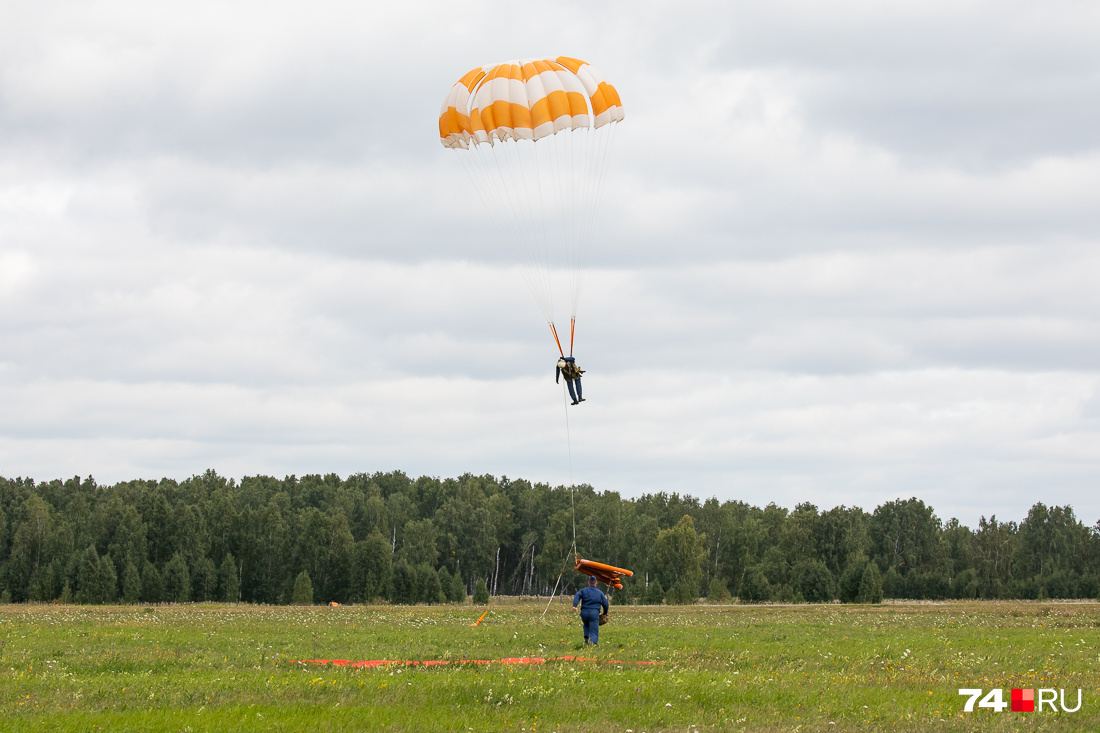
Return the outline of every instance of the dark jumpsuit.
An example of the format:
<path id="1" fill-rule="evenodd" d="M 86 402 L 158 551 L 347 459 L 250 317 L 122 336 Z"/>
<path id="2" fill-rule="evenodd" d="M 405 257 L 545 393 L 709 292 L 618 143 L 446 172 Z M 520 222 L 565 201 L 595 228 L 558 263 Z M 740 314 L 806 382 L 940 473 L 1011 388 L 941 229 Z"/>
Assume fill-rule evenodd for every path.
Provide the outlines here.
<path id="1" fill-rule="evenodd" d="M 574 607 L 580 606 L 580 614 L 585 641 L 594 645 L 598 644 L 599 616 L 602 608 L 602 613 L 607 613 L 609 607 L 605 594 L 594 586 L 586 586 L 576 593 L 573 600 Z"/>
<path id="2" fill-rule="evenodd" d="M 565 376 L 568 390 L 573 403 L 576 404 L 583 399 L 581 380 L 581 375 L 584 371 L 575 366 L 575 358 L 571 356 L 562 358 L 568 364 L 564 369 L 560 366 L 556 367 L 555 382 L 558 383 L 561 376 Z"/>

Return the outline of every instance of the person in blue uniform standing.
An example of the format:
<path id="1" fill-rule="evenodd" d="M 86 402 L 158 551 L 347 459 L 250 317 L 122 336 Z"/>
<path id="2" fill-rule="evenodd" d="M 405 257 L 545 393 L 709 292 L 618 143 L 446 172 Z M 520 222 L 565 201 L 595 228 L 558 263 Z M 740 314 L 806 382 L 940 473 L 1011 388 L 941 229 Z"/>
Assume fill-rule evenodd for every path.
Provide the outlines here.
<path id="1" fill-rule="evenodd" d="M 598 579 L 594 576 L 590 576 L 587 587 L 583 588 L 576 593 L 573 600 L 573 611 L 579 611 L 584 635 L 585 643 L 595 646 L 598 642 L 599 624 L 599 617 L 601 612 L 607 614 L 609 607 L 606 595 L 597 588 Z"/>

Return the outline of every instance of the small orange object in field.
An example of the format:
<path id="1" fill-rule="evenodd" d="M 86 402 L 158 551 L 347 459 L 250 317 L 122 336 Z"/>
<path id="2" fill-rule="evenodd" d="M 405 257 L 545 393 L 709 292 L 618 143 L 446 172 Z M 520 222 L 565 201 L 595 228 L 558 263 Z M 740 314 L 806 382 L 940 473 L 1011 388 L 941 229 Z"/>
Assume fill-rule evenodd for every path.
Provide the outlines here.
<path id="1" fill-rule="evenodd" d="M 485 617 L 489 611 L 485 611 L 478 620 L 474 622 L 471 626 L 478 626 Z"/>
<path id="2" fill-rule="evenodd" d="M 331 607 L 336 608 L 334 607 L 339 607 L 340 604 L 334 601 L 331 601 L 329 605 Z"/>

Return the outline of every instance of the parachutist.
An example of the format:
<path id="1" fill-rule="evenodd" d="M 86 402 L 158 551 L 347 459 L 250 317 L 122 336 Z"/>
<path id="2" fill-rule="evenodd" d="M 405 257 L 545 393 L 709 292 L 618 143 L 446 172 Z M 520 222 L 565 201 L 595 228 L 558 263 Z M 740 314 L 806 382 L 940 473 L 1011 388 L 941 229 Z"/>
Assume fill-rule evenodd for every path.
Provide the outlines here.
<path id="1" fill-rule="evenodd" d="M 580 402 L 585 401 L 582 394 L 581 377 L 585 370 L 580 369 L 576 364 L 574 356 L 566 357 L 562 356 L 558 361 L 556 365 L 555 383 L 559 383 L 560 377 L 564 376 L 566 380 L 566 384 L 572 401 L 571 405 L 576 405 Z"/>

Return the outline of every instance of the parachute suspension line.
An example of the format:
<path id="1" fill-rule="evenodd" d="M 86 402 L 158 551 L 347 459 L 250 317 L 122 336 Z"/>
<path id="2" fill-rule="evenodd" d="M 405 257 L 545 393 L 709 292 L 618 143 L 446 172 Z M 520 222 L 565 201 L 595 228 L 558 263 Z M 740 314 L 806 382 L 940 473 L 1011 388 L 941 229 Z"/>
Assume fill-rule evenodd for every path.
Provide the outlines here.
<path id="1" fill-rule="evenodd" d="M 607 134 L 601 142 L 599 153 L 599 159 L 596 165 L 596 173 L 594 177 L 591 206 L 592 210 L 591 223 L 595 226 L 595 212 L 599 211 L 599 207 L 604 191 L 603 183 L 611 156 L 618 128 L 618 123 L 609 123 Z"/>
<path id="2" fill-rule="evenodd" d="M 490 220 L 500 238 L 514 248 L 512 236 L 510 229 L 511 219 L 504 215 L 505 207 L 499 196 L 494 196 L 496 189 L 489 184 L 491 176 L 483 159 L 476 154 L 458 156 L 469 178 L 474 182 L 474 186 L 483 204 L 490 213 Z M 522 274 L 527 278 L 525 270 Z"/>
<path id="3" fill-rule="evenodd" d="M 599 220 L 597 216 L 604 193 L 603 183 L 610 159 L 618 123 L 611 122 L 598 129 L 588 130 L 584 148 L 585 170 L 581 183 L 584 188 L 577 207 L 581 213 L 579 219 L 581 245 L 578 249 L 577 264 L 577 273 L 574 298 L 574 313 L 583 289 L 588 250 L 598 230 Z"/>
<path id="4" fill-rule="evenodd" d="M 558 167 L 557 179 L 561 204 L 562 220 L 561 260 L 567 268 L 571 317 L 575 317 L 577 305 L 576 283 L 578 274 L 576 257 L 578 248 L 582 243 L 578 236 L 578 210 L 581 203 L 577 196 L 577 175 L 574 152 L 576 145 L 576 134 L 572 132 L 561 135 L 563 154 L 555 156 Z"/>
<path id="5" fill-rule="evenodd" d="M 575 557 L 577 557 L 577 536 L 576 529 L 574 489 L 572 456 L 571 451 L 571 436 L 568 405 L 566 401 L 567 385 L 563 386 L 563 407 L 565 415 L 565 419 L 567 442 L 567 449 L 569 472 L 570 500 L 571 500 L 571 516 L 573 536 L 573 548 Z"/>
<path id="6" fill-rule="evenodd" d="M 567 386 L 563 385 L 563 407 L 565 411 L 565 417 L 567 440 L 567 448 L 569 460 L 569 479 L 573 540 L 570 549 L 574 555 L 574 562 L 579 556 L 577 546 L 577 540 L 575 514 L 575 507 L 572 460 L 571 455 L 571 438 L 570 434 L 568 406 L 566 402 Z M 545 615 L 554 598 L 568 564 L 568 553 L 567 551 L 563 565 L 547 605 L 540 617 L 540 621 Z"/>
<path id="7" fill-rule="evenodd" d="M 514 203 L 505 195 L 507 179 L 494 154 L 485 150 L 483 144 L 469 151 L 469 155 L 458 156 L 462 164 L 490 215 L 490 219 L 500 238 L 514 252 L 514 261 L 518 262 L 521 275 L 531 291 L 540 310 L 549 318 L 551 314 L 546 306 L 546 283 L 540 282 L 538 269 L 530 260 L 530 255 L 522 245 L 523 235 L 519 228 L 522 218 L 515 209 Z"/>
<path id="8" fill-rule="evenodd" d="M 560 572 L 547 605 L 544 609 L 543 613 L 540 615 L 539 620 L 542 620 L 549 608 L 555 596 L 562 579 L 564 572 L 568 565 L 568 553 L 567 553 Z M 576 550 L 575 541 L 571 549 Z"/>
<path id="9" fill-rule="evenodd" d="M 484 187 L 493 197 L 490 213 L 503 222 L 504 234 L 502 238 L 512 251 L 520 266 L 522 275 L 532 293 L 538 306 L 548 320 L 552 317 L 552 303 L 550 299 L 550 286 L 543 268 L 539 267 L 532 250 L 534 224 L 522 213 L 529 209 L 527 202 L 523 200 L 527 192 L 519 158 L 520 153 L 511 146 L 498 142 L 494 144 L 487 143 L 473 144 L 470 157 L 481 166 L 481 180 L 487 183 Z"/>
<path id="10" fill-rule="evenodd" d="M 590 143 L 592 132 L 591 127 L 585 127 L 572 136 L 569 154 L 570 180 L 572 185 L 573 209 L 573 239 L 569 259 L 569 264 L 571 271 L 570 288 L 571 308 L 570 315 L 575 318 L 579 305 L 581 284 L 583 279 L 583 265 L 585 252 L 590 243 L 586 235 L 588 212 L 588 190 L 592 171 L 586 159 L 585 151 Z"/>
<path id="11" fill-rule="evenodd" d="M 574 345 L 575 325 L 575 317 L 572 317 L 570 323 L 570 356 L 573 356 Z"/>
<path id="12" fill-rule="evenodd" d="M 537 171 L 537 153 L 534 149 L 534 142 L 517 140 L 515 145 L 503 144 L 493 146 L 494 152 L 501 153 L 496 158 L 499 167 L 501 157 L 506 158 L 511 154 L 512 161 L 506 161 L 506 169 L 511 173 L 510 180 L 504 180 L 503 191 L 511 192 L 519 201 L 521 205 L 515 208 L 513 214 L 517 222 L 522 223 L 516 245 L 530 270 L 532 280 L 536 282 L 536 300 L 548 321 L 553 321 L 553 290 L 548 259 L 546 255 L 546 247 L 541 245 L 539 233 L 541 229 L 532 217 L 521 215 L 521 211 L 533 211 L 537 202 L 539 212 L 543 203 L 541 195 L 532 192 L 531 176 L 521 175 L 525 167 L 522 157 L 527 147 L 531 147 L 530 156 L 534 162 L 536 188 L 541 189 Z"/>
<path id="13" fill-rule="evenodd" d="M 571 320 L 576 318 L 584 282 L 587 256 L 594 236 L 599 230 L 596 213 L 604 194 L 603 185 L 617 123 L 610 123 L 600 128 L 580 128 L 551 135 L 538 141 L 514 140 L 472 143 L 467 153 L 458 156 L 488 213 L 497 234 L 512 253 L 512 261 L 546 320 L 555 321 L 555 301 L 567 299 Z M 556 293 L 561 285 L 568 292 Z"/>
<path id="14" fill-rule="evenodd" d="M 574 218 L 573 227 L 573 239 L 570 259 L 571 275 L 571 316 L 575 318 L 579 305 L 586 251 L 590 243 L 588 230 L 590 214 L 588 201 L 591 192 L 588 190 L 591 184 L 592 171 L 584 153 L 590 145 L 594 131 L 591 127 L 582 131 L 583 143 L 577 139 L 577 135 L 571 135 L 569 160 L 571 175 L 573 201 L 572 212 Z"/>
<path id="15" fill-rule="evenodd" d="M 538 221 L 531 220 L 531 240 L 536 254 L 541 255 L 540 267 L 546 278 L 549 309 L 551 313 L 550 320 L 553 320 L 553 293 L 549 237 L 544 223 L 541 227 L 538 222 L 546 222 L 546 202 L 543 193 L 543 175 L 539 162 L 540 149 L 536 141 L 516 141 L 517 162 L 524 149 L 529 147 L 531 164 L 533 174 L 534 192 L 530 188 L 531 177 L 522 176 L 529 210 L 537 210 L 539 214 Z M 522 170 L 522 162 L 516 169 Z"/>

